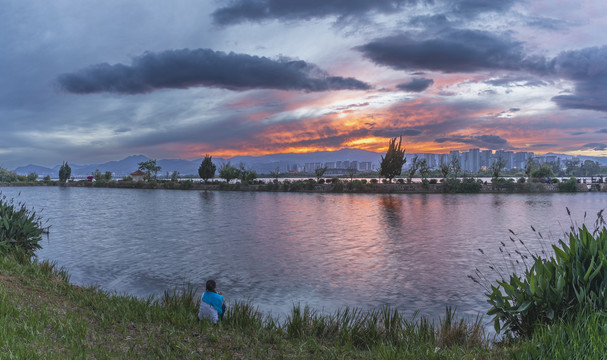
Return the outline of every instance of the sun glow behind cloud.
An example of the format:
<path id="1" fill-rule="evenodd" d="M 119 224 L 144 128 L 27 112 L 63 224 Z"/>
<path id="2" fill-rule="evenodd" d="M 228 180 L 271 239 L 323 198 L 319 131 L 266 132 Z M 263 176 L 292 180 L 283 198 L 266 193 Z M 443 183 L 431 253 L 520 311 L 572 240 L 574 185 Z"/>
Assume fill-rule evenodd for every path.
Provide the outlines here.
<path id="1" fill-rule="evenodd" d="M 385 152 L 389 138 L 402 136 L 408 152 L 444 152 L 474 148 L 595 155 L 604 155 L 606 112 L 607 45 L 603 38 L 605 19 L 600 1 L 572 3 L 500 1 L 404 0 L 295 2 L 256 1 L 253 12 L 246 1 L 221 2 L 184 0 L 177 6 L 155 3 L 127 4 L 118 11 L 112 2 L 96 3 L 96 11 L 87 13 L 85 3 L 55 2 L 28 6 L 16 1 L 7 6 L 7 21 L 0 22 L 0 33 L 11 35 L 4 49 L 0 93 L 0 155 L 0 162 L 18 165 L 34 162 L 55 165 L 65 159 L 81 162 L 106 161 L 140 152 L 154 158 L 245 155 L 357 148 Z M 137 30 L 132 28 L 132 14 L 140 14 Z M 111 154 L 111 158 L 94 154 Z"/>

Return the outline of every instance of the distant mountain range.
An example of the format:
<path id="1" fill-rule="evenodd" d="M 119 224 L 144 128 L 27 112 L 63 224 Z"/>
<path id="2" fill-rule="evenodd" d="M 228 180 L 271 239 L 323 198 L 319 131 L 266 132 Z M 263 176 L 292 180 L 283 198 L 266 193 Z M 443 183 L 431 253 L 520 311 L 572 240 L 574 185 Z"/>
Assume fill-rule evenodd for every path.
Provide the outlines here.
<path id="1" fill-rule="evenodd" d="M 260 173 L 269 173 L 277 168 L 282 172 L 286 172 L 294 166 L 302 166 L 306 163 L 317 162 L 321 163 L 343 161 L 371 162 L 378 165 L 380 160 L 380 153 L 357 149 L 343 149 L 336 151 L 325 151 L 305 153 L 285 153 L 260 156 L 238 156 L 227 159 L 213 157 L 213 162 L 218 168 L 223 164 L 229 162 L 234 166 L 238 166 L 242 163 L 248 169 L 252 169 Z M 140 163 L 151 159 L 143 155 L 133 155 L 118 161 L 112 161 L 100 164 L 81 165 L 69 163 L 73 177 L 86 177 L 98 169 L 102 174 L 109 170 L 116 176 L 126 176 L 137 170 Z M 159 175 L 176 171 L 182 175 L 196 175 L 203 158 L 189 160 L 179 159 L 167 159 L 157 160 L 157 164 L 161 167 Z M 47 176 L 57 178 L 61 164 L 51 168 L 34 165 L 28 165 L 14 169 L 17 174 L 24 175 L 35 173 L 42 177 Z"/>
<path id="2" fill-rule="evenodd" d="M 322 163 L 344 161 L 370 162 L 377 168 L 383 154 L 359 149 L 343 149 L 336 151 L 324 151 L 304 153 L 283 153 L 259 156 L 238 156 L 227 159 L 221 158 L 212 158 L 218 169 L 223 164 L 229 162 L 234 166 L 244 165 L 247 169 L 251 169 L 261 174 L 266 174 L 277 169 L 281 172 L 287 172 L 295 166 L 302 167 L 306 163 Z M 69 164 L 72 170 L 72 177 L 86 177 L 98 169 L 102 173 L 109 171 L 118 177 L 128 175 L 139 169 L 137 164 L 151 159 L 143 155 L 133 155 L 121 160 L 108 162 L 100 164 L 93 164 L 85 165 Z M 189 160 L 179 159 L 167 159 L 157 160 L 157 164 L 161 166 L 160 175 L 176 171 L 182 175 L 196 175 L 203 158 Z M 58 177 L 60 165 L 50 168 L 34 165 L 28 165 L 16 168 L 14 172 L 21 175 L 35 173 L 42 177 L 47 176 L 54 178 Z M 586 160 L 598 161 L 602 165 L 607 165 L 607 157 L 598 157 L 578 156 L 582 162 Z M 547 155 L 555 155 L 564 159 L 571 159 L 571 155 L 548 153 Z M 408 157 L 412 155 L 407 153 Z"/>

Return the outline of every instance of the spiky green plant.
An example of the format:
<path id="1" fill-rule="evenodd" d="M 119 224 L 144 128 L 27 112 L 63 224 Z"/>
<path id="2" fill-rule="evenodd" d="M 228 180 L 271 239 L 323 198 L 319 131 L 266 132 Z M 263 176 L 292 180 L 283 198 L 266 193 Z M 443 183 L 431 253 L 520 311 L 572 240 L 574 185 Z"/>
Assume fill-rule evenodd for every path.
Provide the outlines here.
<path id="1" fill-rule="evenodd" d="M 34 255 L 34 251 L 40 248 L 39 242 L 43 234 L 49 229 L 34 210 L 29 209 L 22 203 L 17 203 L 12 199 L 7 199 L 6 195 L 0 194 L 0 253 L 21 253 L 24 257 L 29 258 Z"/>
<path id="2" fill-rule="evenodd" d="M 557 245 L 552 245 L 554 256 L 546 258 L 530 253 L 531 258 L 522 275 L 513 273 L 506 279 L 498 280 L 496 285 L 491 285 L 491 290 L 487 293 L 488 303 L 492 306 L 488 313 L 494 316 L 494 325 L 497 332 L 506 331 L 518 336 L 530 336 L 536 327 L 542 324 L 549 324 L 557 320 L 574 316 L 582 309 L 587 308 L 598 310 L 607 310 L 607 228 L 602 218 L 602 209 L 597 215 L 597 221 L 594 232 L 590 232 L 585 225 L 577 228 L 572 227 L 567 235 L 568 241 L 559 240 Z M 529 257 L 522 256 L 523 261 Z"/>

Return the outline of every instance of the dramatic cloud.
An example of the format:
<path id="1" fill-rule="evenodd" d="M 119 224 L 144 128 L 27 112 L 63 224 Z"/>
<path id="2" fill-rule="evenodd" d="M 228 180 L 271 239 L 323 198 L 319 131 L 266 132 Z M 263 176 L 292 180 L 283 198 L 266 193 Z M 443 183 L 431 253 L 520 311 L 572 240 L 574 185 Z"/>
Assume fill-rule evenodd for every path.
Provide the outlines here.
<path id="1" fill-rule="evenodd" d="M 483 148 L 495 150 L 510 149 L 511 147 L 508 143 L 508 141 L 498 136 L 494 135 L 483 135 L 471 136 L 453 135 L 453 136 L 435 139 L 435 142 L 439 143 L 452 142 L 456 142 L 468 144 Z"/>
<path id="2" fill-rule="evenodd" d="M 580 50 L 564 51 L 551 60 L 540 56 L 527 56 L 524 52 L 522 43 L 505 36 L 500 36 L 485 31 L 449 29 L 427 39 L 404 34 L 377 39 L 356 48 L 367 58 L 379 65 L 387 66 L 397 70 L 428 70 L 446 73 L 491 71 L 495 70 L 522 71 L 537 75 L 570 80 L 574 82 L 574 90 L 573 94 L 556 96 L 551 99 L 563 109 L 584 109 L 602 111 L 607 111 L 607 67 L 607 46 L 586 48 Z M 543 86 L 546 82 L 519 77 L 515 78 L 494 79 L 484 82 L 493 86 L 516 87 Z"/>
<path id="3" fill-rule="evenodd" d="M 218 9 L 211 14 L 215 23 L 221 25 L 232 25 L 247 21 L 259 22 L 266 20 L 278 19 L 283 20 L 304 19 L 323 18 L 336 16 L 340 19 L 363 16 L 367 13 L 391 13 L 399 10 L 404 6 L 421 2 L 430 2 L 422 0 L 310 0 L 303 1 L 298 0 L 233 0 L 226 6 Z"/>
<path id="4" fill-rule="evenodd" d="M 99 163 L 141 153 L 153 158 L 196 158 L 208 153 L 218 157 L 358 148 L 384 153 L 389 137 L 404 136 L 408 153 L 444 153 L 478 147 L 607 157 L 607 150 L 599 150 L 607 137 L 607 42 L 603 34 L 607 17 L 600 0 L 558 2 L 542 0 L 186 0 L 174 2 L 109 0 L 100 2 L 77 1 L 2 1 L 0 34 L 5 34 L 0 62 L 0 167 L 10 168 L 32 163 L 51 167 L 67 160 L 71 163 Z M 73 96 L 88 93 L 100 94 L 93 96 Z"/>
<path id="5" fill-rule="evenodd" d="M 412 92 L 421 92 L 425 90 L 433 84 L 435 82 L 431 79 L 423 78 L 415 78 L 410 81 L 411 82 L 404 83 L 397 85 L 397 88 L 401 90 Z"/>
<path id="6" fill-rule="evenodd" d="M 447 73 L 462 72 L 474 72 L 482 70 L 504 69 L 511 70 L 520 69 L 524 60 L 522 44 L 516 41 L 501 37 L 485 31 L 449 29 L 438 36 L 430 38 L 420 38 L 420 34 L 415 37 L 408 34 L 404 34 L 377 39 L 356 48 L 367 58 L 379 65 L 383 65 L 399 70 L 429 70 Z"/>
<path id="7" fill-rule="evenodd" d="M 602 111 L 607 111 L 607 74 L 607 46 L 593 47 L 579 50 L 562 52 L 551 62 L 551 66 L 556 74 L 571 80 L 575 81 L 575 92 L 571 95 L 560 95 L 552 98 L 561 108 L 570 109 L 586 109 Z"/>
<path id="8" fill-rule="evenodd" d="M 597 151 L 602 151 L 607 150 L 607 144 L 603 143 L 589 143 L 582 146 L 582 149 L 589 149 Z"/>
<path id="9" fill-rule="evenodd" d="M 277 60 L 244 54 L 218 52 L 208 49 L 199 49 L 195 50 L 183 49 L 157 53 L 147 52 L 133 59 L 131 66 L 120 64 L 110 65 L 106 63 L 94 65 L 74 73 L 63 74 L 58 79 L 61 88 L 69 92 L 83 94 L 106 92 L 133 94 L 152 92 L 159 89 L 174 88 L 181 89 L 200 86 L 224 88 L 234 90 L 260 89 L 299 90 L 311 92 L 333 90 L 365 90 L 371 87 L 367 84 L 353 78 L 330 76 L 315 65 L 304 61 L 281 58 Z"/>

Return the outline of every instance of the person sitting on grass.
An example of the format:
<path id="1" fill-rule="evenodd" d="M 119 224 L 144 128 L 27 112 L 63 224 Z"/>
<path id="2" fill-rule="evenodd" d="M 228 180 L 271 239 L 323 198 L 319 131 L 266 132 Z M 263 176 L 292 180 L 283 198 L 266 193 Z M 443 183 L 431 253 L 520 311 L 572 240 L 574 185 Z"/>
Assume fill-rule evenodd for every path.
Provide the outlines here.
<path id="1" fill-rule="evenodd" d="M 226 307 L 223 303 L 223 298 L 222 293 L 216 291 L 216 282 L 213 280 L 208 280 L 206 283 L 206 291 L 202 294 L 199 312 L 198 315 L 199 320 L 206 318 L 214 324 L 219 320 L 222 320 Z"/>

